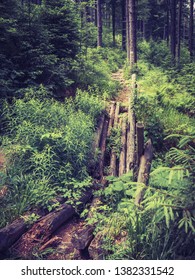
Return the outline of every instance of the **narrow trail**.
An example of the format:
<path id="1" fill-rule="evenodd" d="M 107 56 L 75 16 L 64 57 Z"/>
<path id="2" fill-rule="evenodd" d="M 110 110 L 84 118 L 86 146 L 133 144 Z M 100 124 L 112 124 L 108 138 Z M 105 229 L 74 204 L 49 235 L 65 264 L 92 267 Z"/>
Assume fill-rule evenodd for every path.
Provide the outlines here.
<path id="1" fill-rule="evenodd" d="M 121 88 L 117 97 L 113 100 L 111 100 L 107 108 L 107 112 L 100 118 L 98 128 L 96 132 L 94 149 L 100 149 L 100 157 L 93 171 L 94 183 L 97 185 L 104 187 L 107 183 L 106 176 L 110 175 L 119 176 L 129 171 L 129 157 L 130 151 L 128 147 L 129 129 L 129 105 L 130 87 L 124 78 L 121 68 L 118 72 L 112 74 L 112 78 L 120 82 Z M 43 224 L 38 225 L 39 222 L 35 223 L 30 230 L 24 233 L 18 241 L 10 248 L 9 252 L 14 258 L 27 259 L 39 258 L 56 260 L 59 259 L 71 260 L 82 259 L 93 259 L 93 254 L 90 255 L 90 249 L 89 247 L 92 240 L 94 238 L 93 233 L 94 228 L 87 225 L 86 222 L 73 213 L 69 220 L 63 223 L 46 238 L 39 233 L 39 228 Z M 119 153 L 118 155 L 114 147 L 107 148 L 113 129 L 120 130 L 121 134 L 121 145 Z M 73 236 L 80 236 L 81 240 L 78 240 L 77 244 L 83 243 L 83 239 L 85 244 L 80 250 L 78 245 L 74 247 Z M 94 200 L 92 200 L 90 204 L 94 204 Z"/>

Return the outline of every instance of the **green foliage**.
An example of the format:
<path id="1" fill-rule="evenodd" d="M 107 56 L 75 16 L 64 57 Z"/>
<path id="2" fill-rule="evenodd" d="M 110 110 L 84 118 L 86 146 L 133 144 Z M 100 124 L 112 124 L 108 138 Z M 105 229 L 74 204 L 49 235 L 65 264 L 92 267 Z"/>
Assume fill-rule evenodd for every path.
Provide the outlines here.
<path id="1" fill-rule="evenodd" d="M 116 95 L 117 91 L 119 88 L 119 82 L 111 80 L 111 73 L 117 70 L 122 64 L 124 59 L 121 55 L 118 50 L 114 49 L 104 48 L 100 48 L 94 49 L 88 47 L 87 54 L 81 54 L 79 57 L 80 64 L 79 71 L 77 74 L 77 79 L 78 79 L 77 83 L 82 87 L 89 87 L 96 88 L 99 93 L 99 95 L 103 95 L 106 99 Z"/>
<path id="2" fill-rule="evenodd" d="M 2 222 L 4 223 L 12 217 L 20 215 L 34 206 L 44 206 L 51 208 L 49 203 L 56 194 L 60 194 L 67 199 L 76 201 L 84 190 L 91 185 L 88 176 L 88 170 L 89 164 L 93 158 L 92 148 L 93 135 L 97 119 L 104 107 L 103 102 L 92 93 L 83 92 L 79 91 L 74 103 L 71 99 L 62 104 L 50 98 L 46 98 L 47 94 L 42 86 L 37 94 L 31 89 L 28 90 L 24 99 L 16 99 L 12 105 L 4 102 L 4 113 L 7 124 L 7 135 L 2 138 L 5 154 L 8 159 L 6 171 L 7 173 L 2 182 L 9 186 L 9 197 L 5 198 L 11 206 L 1 210 L 9 217 Z M 39 99 L 41 91 L 42 93 L 41 98 Z"/>
<path id="3" fill-rule="evenodd" d="M 21 1 L 11 0 L 1 2 L 2 15 L 0 19 L 2 24 L 1 27 L 2 34 L 0 42 L 0 61 L 3 66 L 0 71 L 0 77 L 1 85 L 0 90 L 2 95 L 11 97 L 14 96 L 21 96 L 21 88 L 24 88 L 42 83 L 49 88 L 55 89 L 56 94 L 58 89 L 72 84 L 72 69 L 75 64 L 74 59 L 78 51 L 78 20 L 75 11 L 75 5 L 71 0 L 47 1 L 40 5 L 35 5 L 29 1 Z"/>
<path id="4" fill-rule="evenodd" d="M 146 41 L 145 40 L 138 43 L 138 50 L 140 59 L 146 60 L 147 61 L 151 64 L 155 65 L 155 66 L 164 68 L 169 67 L 171 67 L 171 54 L 167 46 L 165 41 L 158 42 L 152 41 L 154 40 Z"/>
<path id="5" fill-rule="evenodd" d="M 109 201 L 109 207 L 103 208 L 100 204 L 99 214 L 97 214 L 98 230 L 102 234 L 104 253 L 106 259 L 175 259 L 178 255 L 182 255 L 186 257 L 193 257 L 195 253 L 191 247 L 194 242 L 195 226 L 193 191 L 189 183 L 190 179 L 189 174 L 185 168 L 180 166 L 174 168 L 162 167 L 154 170 L 151 174 L 150 186 L 145 188 L 145 195 L 140 208 L 137 208 L 134 203 L 136 192 L 138 187 L 144 187 L 132 181 L 131 174 L 116 178 L 111 176 L 107 178 L 111 183 L 105 189 L 102 195 L 105 206 Z"/>
<path id="6" fill-rule="evenodd" d="M 107 147 L 110 152 L 112 150 L 116 155 L 118 159 L 120 157 L 121 147 L 121 129 L 118 125 L 118 127 L 115 127 L 111 129 L 111 131 L 110 135 L 108 139 Z"/>

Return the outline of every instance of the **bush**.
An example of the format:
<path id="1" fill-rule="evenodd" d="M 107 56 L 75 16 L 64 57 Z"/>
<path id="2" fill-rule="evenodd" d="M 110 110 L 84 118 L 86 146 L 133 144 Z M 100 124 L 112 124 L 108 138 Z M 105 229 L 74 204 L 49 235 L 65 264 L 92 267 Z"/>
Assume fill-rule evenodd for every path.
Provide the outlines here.
<path id="1" fill-rule="evenodd" d="M 88 178 L 89 177 L 88 170 L 89 164 L 94 156 L 92 152 L 92 145 L 97 119 L 104 107 L 103 102 L 92 94 L 79 91 L 74 103 L 72 99 L 66 101 L 64 104 L 52 99 L 44 99 L 44 95 L 41 97 L 45 100 L 39 100 L 39 94 L 30 89 L 26 92 L 25 99 L 16 99 L 12 105 L 4 104 L 4 111 L 7 121 L 7 129 L 6 136 L 2 137 L 3 144 L 5 153 L 8 159 L 7 168 L 7 176 L 2 183 L 9 185 L 9 192 L 8 203 L 13 210 L 0 208 L 7 213 L 8 219 L 21 214 L 33 206 L 49 206 L 49 201 L 60 193 L 67 199 L 78 197 L 82 193 L 83 189 L 90 186 Z M 86 178 L 88 183 L 77 188 L 78 182 L 86 181 Z M 11 215 L 6 212 L 11 211 Z M 7 222 L 6 218 L 3 223 Z M 4 201 L 1 205 L 5 205 Z"/>

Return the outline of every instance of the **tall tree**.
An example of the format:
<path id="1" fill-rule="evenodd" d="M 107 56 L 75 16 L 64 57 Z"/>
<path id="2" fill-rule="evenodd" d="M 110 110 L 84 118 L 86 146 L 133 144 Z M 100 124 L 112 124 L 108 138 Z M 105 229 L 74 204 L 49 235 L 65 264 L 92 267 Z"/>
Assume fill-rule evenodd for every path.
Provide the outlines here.
<path id="1" fill-rule="evenodd" d="M 129 61 L 131 66 L 133 66 L 137 61 L 137 37 L 136 32 L 137 34 L 136 25 L 136 7 L 135 0 L 128 0 L 128 4 L 129 22 L 128 26 L 129 38 Z"/>
<path id="2" fill-rule="evenodd" d="M 183 0 L 179 0 L 179 4 L 178 17 L 178 24 L 177 39 L 177 61 L 178 65 L 180 61 L 180 54 L 181 38 L 181 30 L 182 16 L 182 12 Z"/>
<path id="3" fill-rule="evenodd" d="M 102 47 L 102 9 L 101 4 L 102 0 L 97 0 L 97 26 L 98 32 L 97 41 L 97 45 L 98 47 Z"/>
<path id="4" fill-rule="evenodd" d="M 170 1 L 171 17 L 171 51 L 173 59 L 174 60 L 175 60 L 176 54 L 176 5 L 177 1 L 176 0 L 172 0 Z"/>
<path id="5" fill-rule="evenodd" d="M 113 43 L 114 47 L 116 42 L 115 37 L 116 31 L 115 29 L 116 25 L 115 27 L 116 19 L 116 0 L 111 0 L 112 6 L 112 27 L 113 41 Z"/>
<path id="6" fill-rule="evenodd" d="M 194 0 L 190 0 L 190 16 L 189 31 L 189 48 L 191 59 L 193 56 L 193 41 L 194 41 L 193 37 L 194 25 L 193 27 L 194 23 L 193 15 L 194 5 Z"/>
<path id="7" fill-rule="evenodd" d="M 122 49 L 125 50 L 126 50 L 126 0 L 122 0 L 121 2 L 122 16 Z"/>

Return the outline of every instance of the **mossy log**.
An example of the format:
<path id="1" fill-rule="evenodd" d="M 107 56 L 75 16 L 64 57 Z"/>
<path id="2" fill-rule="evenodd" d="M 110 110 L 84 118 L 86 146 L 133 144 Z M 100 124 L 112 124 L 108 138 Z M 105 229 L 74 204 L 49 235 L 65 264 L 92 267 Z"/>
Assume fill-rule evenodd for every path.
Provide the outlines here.
<path id="1" fill-rule="evenodd" d="M 140 161 L 140 165 L 139 169 L 137 182 L 142 184 L 143 186 L 144 187 L 138 185 L 138 189 L 135 198 L 135 203 L 138 207 L 140 205 L 143 199 L 145 191 L 145 186 L 147 186 L 148 185 L 150 169 L 153 156 L 153 146 L 151 140 L 148 140 L 145 145 L 144 153 L 141 157 Z"/>
<path id="2" fill-rule="evenodd" d="M 122 121 L 121 136 L 121 150 L 119 160 L 119 176 L 123 175 L 125 173 L 126 169 L 126 120 L 124 117 Z"/>
<path id="3" fill-rule="evenodd" d="M 134 97 L 136 86 L 136 76 L 134 75 L 132 75 L 132 83 L 131 90 L 129 96 L 128 118 L 127 137 L 127 148 L 126 167 L 126 172 L 129 172 L 130 170 L 134 170 L 135 166 L 136 158 L 136 150 L 135 138 L 136 134 L 135 125 L 135 115 L 133 107 L 134 105 Z"/>
<path id="4" fill-rule="evenodd" d="M 3 252 L 10 248 L 15 242 L 21 242 L 21 238 L 26 242 L 34 240 L 38 241 L 38 240 L 42 243 L 48 240 L 52 233 L 76 213 L 74 207 L 71 205 L 66 204 L 62 204 L 59 208 L 52 212 L 42 217 L 29 228 L 29 224 L 25 221 L 29 219 L 27 215 L 23 220 L 22 218 L 15 221 L 9 225 L 4 228 L 0 229 L 0 252 Z M 92 191 L 87 191 L 82 197 L 79 201 L 81 205 L 85 204 L 87 202 L 91 199 L 92 195 Z"/>

